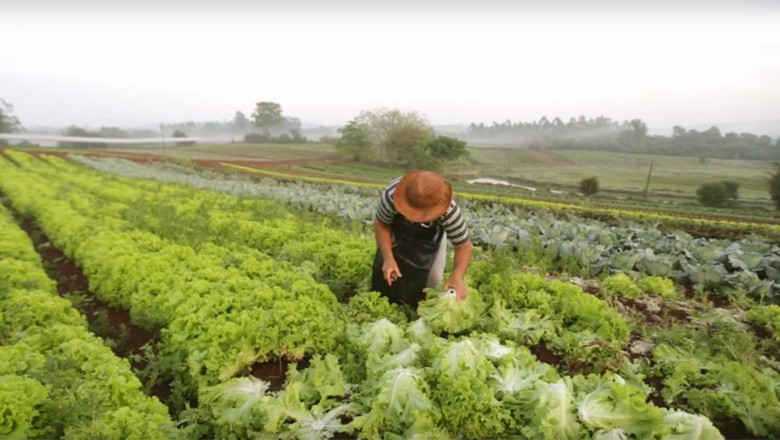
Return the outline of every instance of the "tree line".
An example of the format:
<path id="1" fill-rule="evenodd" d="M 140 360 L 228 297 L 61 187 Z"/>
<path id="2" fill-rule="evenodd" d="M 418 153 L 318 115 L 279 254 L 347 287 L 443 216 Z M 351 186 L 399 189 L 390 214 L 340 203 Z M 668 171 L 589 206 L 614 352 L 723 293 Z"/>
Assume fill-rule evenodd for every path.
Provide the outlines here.
<path id="1" fill-rule="evenodd" d="M 713 158 L 726 159 L 780 160 L 780 139 L 773 140 L 771 136 L 730 132 L 722 134 L 719 128 L 713 126 L 703 131 L 674 126 L 672 136 L 648 135 L 647 125 L 640 119 L 619 122 L 603 116 L 591 119 L 581 115 L 578 119 L 570 118 L 567 123 L 557 117 L 550 120 L 543 116 L 539 121 L 525 122 L 513 122 L 509 120 L 502 123 L 494 122 L 490 125 L 471 123 L 465 138 L 472 142 L 511 143 L 543 148 L 609 151 L 617 152 L 699 157 L 703 159 Z"/>
<path id="2" fill-rule="evenodd" d="M 558 117 L 550 119 L 544 116 L 537 121 L 492 123 L 491 125 L 472 123 L 465 134 L 457 136 L 462 140 L 473 143 L 480 142 L 521 144 L 539 148 L 593 150 L 662 155 L 693 156 L 702 159 L 746 159 L 780 161 L 780 140 L 764 135 L 730 132 L 722 134 L 716 126 L 703 131 L 674 126 L 672 136 L 648 135 L 647 125 L 640 119 L 617 121 L 604 116 L 589 118 L 582 116 L 565 121 Z M 458 148 L 435 146 L 422 147 L 434 137 L 432 128 L 425 118 L 415 112 L 386 110 L 364 111 L 339 130 L 342 136 L 337 146 L 342 154 L 355 160 L 384 162 L 406 166 L 415 161 L 441 166 Z M 163 125 L 176 138 L 198 133 L 202 135 L 244 133 L 244 141 L 251 143 L 304 143 L 308 141 L 302 134 L 302 124 L 299 118 L 284 115 L 281 104 L 271 101 L 259 101 L 249 116 L 238 110 L 231 120 L 220 122 L 186 122 Z M 63 131 L 64 135 L 96 137 L 153 137 L 161 134 L 152 130 L 138 130 L 128 133 L 116 127 L 104 127 L 97 131 L 71 126 Z M 22 124 L 14 114 L 12 105 L 0 98 L 0 132 L 9 133 L 22 130 Z M 452 138 L 444 138 L 448 145 L 453 144 Z"/>

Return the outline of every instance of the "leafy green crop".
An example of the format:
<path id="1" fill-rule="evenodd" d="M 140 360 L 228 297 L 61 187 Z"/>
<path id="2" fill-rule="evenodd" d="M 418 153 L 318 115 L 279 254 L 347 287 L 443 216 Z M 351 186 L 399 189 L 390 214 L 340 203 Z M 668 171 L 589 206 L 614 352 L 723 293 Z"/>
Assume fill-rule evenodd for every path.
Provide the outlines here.
<path id="1" fill-rule="evenodd" d="M 436 333 L 445 333 L 455 334 L 469 330 L 479 325 L 484 316 L 485 306 L 480 294 L 477 290 L 471 289 L 467 297 L 462 300 L 457 299 L 454 292 L 438 291 L 431 289 L 426 289 L 426 299 L 420 302 L 417 310 L 419 315 L 431 328 Z"/>
<path id="2" fill-rule="evenodd" d="M 47 388 L 36 380 L 15 375 L 0 375 L 0 415 L 0 436 L 10 440 L 34 437 L 41 432 L 35 427 L 40 416 L 39 408 L 49 394 Z"/>

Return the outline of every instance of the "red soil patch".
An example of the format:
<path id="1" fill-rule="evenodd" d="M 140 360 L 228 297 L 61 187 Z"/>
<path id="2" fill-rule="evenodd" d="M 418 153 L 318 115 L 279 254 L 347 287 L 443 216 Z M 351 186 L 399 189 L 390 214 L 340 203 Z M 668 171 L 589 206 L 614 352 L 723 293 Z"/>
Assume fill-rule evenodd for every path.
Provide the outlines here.
<path id="1" fill-rule="evenodd" d="M 749 433 L 746 429 L 743 423 L 739 420 L 711 420 L 715 426 L 719 430 L 726 440 L 766 440 L 766 437 L 760 437 Z"/>
<path id="2" fill-rule="evenodd" d="M 556 367 L 562 365 L 562 358 L 553 352 L 543 344 L 539 344 L 534 346 L 529 347 L 529 349 L 537 358 L 540 361 Z"/>
<path id="3" fill-rule="evenodd" d="M 648 395 L 647 401 L 653 404 L 658 407 L 664 408 L 668 408 L 668 405 L 664 401 L 661 396 L 661 392 L 663 388 L 663 379 L 659 377 L 646 377 L 643 381 L 653 389 Z"/>
<path id="4" fill-rule="evenodd" d="M 279 391 L 283 389 L 286 381 L 286 374 L 290 364 L 294 364 L 299 371 L 309 367 L 310 362 L 309 358 L 305 358 L 299 361 L 290 361 L 283 359 L 277 359 L 252 365 L 250 375 L 256 378 L 266 381 L 270 383 L 270 391 Z"/>
<path id="5" fill-rule="evenodd" d="M 155 334 L 133 324 L 127 311 L 112 307 L 98 300 L 89 288 L 89 282 L 80 268 L 61 251 L 52 245 L 47 236 L 30 219 L 24 219 L 20 225 L 28 234 L 32 238 L 37 250 L 45 262 L 44 266 L 50 278 L 56 281 L 58 293 L 63 297 L 76 292 L 84 293 L 89 300 L 84 302 L 83 313 L 90 323 L 91 330 L 101 330 L 98 336 L 115 340 L 122 339 L 122 345 L 116 347 L 117 354 L 124 357 L 134 354 L 141 354 L 141 348 L 154 338 Z M 108 317 L 107 322 L 99 322 L 101 315 Z M 105 324 L 110 325 L 106 329 Z"/>

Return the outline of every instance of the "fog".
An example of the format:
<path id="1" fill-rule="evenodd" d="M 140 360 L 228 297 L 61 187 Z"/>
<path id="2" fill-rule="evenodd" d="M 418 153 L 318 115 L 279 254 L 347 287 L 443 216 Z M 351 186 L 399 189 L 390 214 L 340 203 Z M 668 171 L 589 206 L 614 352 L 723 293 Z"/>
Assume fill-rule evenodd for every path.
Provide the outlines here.
<path id="1" fill-rule="evenodd" d="M 250 117 L 256 101 L 275 101 L 282 105 L 285 115 L 297 117 L 307 124 L 341 125 L 363 110 L 393 108 L 421 113 L 434 125 L 521 121 L 603 115 L 617 121 L 642 118 L 652 132 L 683 126 L 750 123 L 773 124 L 780 120 L 780 3 L 772 1 L 711 2 L 464 2 L 345 2 L 149 2 L 71 2 L 6 0 L 0 3 L 0 96 L 13 105 L 15 113 L 25 127 L 81 125 L 86 126 L 150 127 L 186 121 L 229 121 L 238 110 Z"/>

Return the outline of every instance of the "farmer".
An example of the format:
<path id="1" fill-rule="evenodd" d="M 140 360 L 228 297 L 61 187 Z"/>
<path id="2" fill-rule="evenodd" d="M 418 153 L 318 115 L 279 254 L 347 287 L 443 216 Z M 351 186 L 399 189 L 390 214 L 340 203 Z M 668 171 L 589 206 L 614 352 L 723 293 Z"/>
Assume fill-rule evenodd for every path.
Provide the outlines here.
<path id="1" fill-rule="evenodd" d="M 424 298 L 423 288 L 438 286 L 442 281 L 446 258 L 446 239 L 454 245 L 454 267 L 451 276 L 444 285 L 444 289 L 454 289 L 459 300 L 467 297 L 467 289 L 464 278 L 472 256 L 472 247 L 466 223 L 457 204 L 452 198 L 452 188 L 441 175 L 431 171 L 413 171 L 403 176 L 395 179 L 383 190 L 375 216 L 374 229 L 378 248 L 372 271 L 372 290 L 378 291 L 394 303 L 408 305 L 416 309 L 418 302 Z"/>

